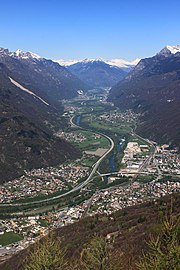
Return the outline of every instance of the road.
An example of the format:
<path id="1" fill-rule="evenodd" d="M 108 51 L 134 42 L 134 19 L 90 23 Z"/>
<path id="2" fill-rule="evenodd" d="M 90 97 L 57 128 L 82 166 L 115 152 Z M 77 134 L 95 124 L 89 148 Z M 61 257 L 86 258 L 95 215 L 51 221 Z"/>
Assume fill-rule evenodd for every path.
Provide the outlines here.
<path id="1" fill-rule="evenodd" d="M 75 124 L 74 123 L 73 121 L 74 117 L 73 115 L 70 119 L 71 128 L 72 127 L 78 128 L 77 127 L 81 129 L 84 129 L 80 126 Z"/>
<path id="2" fill-rule="evenodd" d="M 139 170 L 139 172 L 143 171 L 150 163 L 151 160 L 154 156 L 156 152 L 156 146 L 154 146 L 154 144 L 149 140 L 142 137 L 134 132 L 132 132 L 132 135 L 134 135 L 140 139 L 144 141 L 152 146 L 153 150 L 148 157 L 141 166 Z"/>
<path id="3" fill-rule="evenodd" d="M 92 206 L 94 197 L 96 197 L 96 195 L 100 192 L 106 191 L 114 189 L 121 187 L 128 187 L 130 181 L 127 181 L 127 182 L 119 184 L 119 185 L 112 186 L 107 188 L 104 188 L 98 191 L 96 191 L 88 201 L 86 205 L 86 208 L 84 212 L 81 217 L 82 218 L 84 218 L 88 213 L 91 206 Z"/>
<path id="4" fill-rule="evenodd" d="M 118 175 L 122 176 L 127 174 L 130 175 L 135 175 L 133 174 L 142 175 L 149 175 L 153 173 L 146 172 L 140 171 L 142 172 L 123 172 L 123 173 L 119 171 L 118 172 L 114 172 L 110 173 L 112 172 L 101 174 L 100 175 L 101 177 L 105 176 Z"/>
<path id="5" fill-rule="evenodd" d="M 47 203 L 51 201 L 56 200 L 60 198 L 64 197 L 74 192 L 79 190 L 87 185 L 93 178 L 93 177 L 102 161 L 104 160 L 109 153 L 113 150 L 114 146 L 114 141 L 108 136 L 102 133 L 92 131 L 92 132 L 100 135 L 104 137 L 109 140 L 110 144 L 110 148 L 99 158 L 97 162 L 96 161 L 92 167 L 92 170 L 90 174 L 86 180 L 65 193 L 49 198 L 37 201 L 32 202 L 18 203 L 12 203 L 0 204 L 0 206 L 4 207 L 5 206 L 22 206 L 33 205 L 33 206 L 37 205 L 41 203 Z M 134 135 L 150 144 L 153 148 L 154 150 L 150 155 L 145 161 L 142 165 L 139 171 L 139 174 L 146 174 L 142 171 L 150 162 L 150 161 L 154 155 L 156 150 L 156 148 L 153 143 L 148 140 L 143 138 L 137 134 L 136 135 L 133 131 L 132 134 L 133 135 Z M 85 130 L 86 129 L 82 127 L 78 125 L 77 125 L 73 122 L 74 116 L 70 118 L 70 123 L 72 127 L 83 129 Z M 161 176 L 161 173 L 158 167 L 158 178 L 162 177 Z M 91 131 L 89 128 L 88 130 Z"/>
<path id="6" fill-rule="evenodd" d="M 141 171 L 144 170 L 150 163 L 150 162 L 155 155 L 156 153 L 156 146 L 148 139 L 143 138 L 139 135 L 133 132 L 132 131 L 132 136 L 134 133 L 134 135 L 143 140 L 152 146 L 153 150 L 150 154 L 149 156 L 144 162 L 141 166 L 139 172 L 143 172 Z M 154 163 L 157 169 L 158 175 L 156 179 L 152 181 L 159 181 L 162 177 L 162 173 L 160 169 L 156 160 L 154 160 Z"/>
<path id="7" fill-rule="evenodd" d="M 69 191 L 60 195 L 58 195 L 54 197 L 41 200 L 32 202 L 18 203 L 12 203 L 0 204 L 0 206 L 4 207 L 5 206 L 22 206 L 33 205 L 37 205 L 41 203 L 46 203 L 51 201 L 56 200 L 63 197 L 68 195 L 78 190 L 79 190 L 88 184 L 92 179 L 98 168 L 100 164 L 107 155 L 113 150 L 114 146 L 114 141 L 108 136 L 102 133 L 96 132 L 96 134 L 98 134 L 108 139 L 110 143 L 110 147 L 98 160 L 92 167 L 93 168 L 90 174 L 87 179 L 83 182 L 79 184 Z M 85 129 L 73 123 L 73 118 L 74 118 L 73 116 L 70 120 L 71 125 L 74 127 L 83 129 Z M 91 132 L 95 133 L 94 131 Z"/>

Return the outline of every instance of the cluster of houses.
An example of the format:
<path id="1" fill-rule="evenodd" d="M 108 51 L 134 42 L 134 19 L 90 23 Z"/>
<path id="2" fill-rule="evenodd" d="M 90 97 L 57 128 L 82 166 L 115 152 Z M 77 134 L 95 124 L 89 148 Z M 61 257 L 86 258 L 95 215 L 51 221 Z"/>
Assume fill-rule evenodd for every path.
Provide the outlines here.
<path id="1" fill-rule="evenodd" d="M 168 194 L 175 192 L 180 192 L 180 182 L 169 182 L 163 183 L 155 182 L 151 182 L 143 184 L 136 181 L 125 186 L 116 187 L 116 188 L 97 192 L 93 197 L 92 203 L 89 211 L 89 215 L 102 214 L 102 213 L 106 214 L 110 214 L 115 211 L 133 205 L 142 203 L 149 200 L 154 200 Z"/>
<path id="2" fill-rule="evenodd" d="M 40 194 L 45 195 L 53 194 L 58 191 L 65 191 L 71 187 L 75 186 L 79 180 L 87 176 L 89 171 L 89 167 L 77 166 L 71 164 L 63 164 L 56 167 L 51 167 L 45 168 L 35 169 L 31 171 L 25 171 L 24 175 L 19 178 L 12 181 L 4 184 L 0 186 L 0 203 L 5 203 L 29 197 L 34 197 Z"/>
<path id="3" fill-rule="evenodd" d="M 128 110 L 125 112 L 120 112 L 116 110 L 106 113 L 103 114 L 98 117 L 97 120 L 103 121 L 107 123 L 118 123 L 122 122 L 131 123 L 135 121 L 139 116 L 140 115 L 136 114 L 130 110 Z"/>
<path id="4" fill-rule="evenodd" d="M 86 137 L 80 132 L 70 132 L 58 131 L 55 135 L 61 138 L 70 142 L 80 143 L 86 140 Z"/>

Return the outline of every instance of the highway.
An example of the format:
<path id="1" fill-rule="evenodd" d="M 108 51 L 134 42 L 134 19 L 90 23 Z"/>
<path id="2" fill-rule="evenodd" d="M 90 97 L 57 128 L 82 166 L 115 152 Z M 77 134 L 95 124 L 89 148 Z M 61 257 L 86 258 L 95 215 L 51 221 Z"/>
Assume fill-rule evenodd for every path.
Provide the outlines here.
<path id="1" fill-rule="evenodd" d="M 58 195 L 54 197 L 41 200 L 32 202 L 16 203 L 10 203 L 0 204 L 0 207 L 9 206 L 22 206 L 33 205 L 37 205 L 41 203 L 46 203 L 51 201 L 56 200 L 63 197 L 68 195 L 78 190 L 79 190 L 88 184 L 92 179 L 98 168 L 100 164 L 107 155 L 113 150 L 114 146 L 114 141 L 108 136 L 102 133 L 92 131 L 92 132 L 100 135 L 108 139 L 110 143 L 110 147 L 98 160 L 92 167 L 93 168 L 90 174 L 87 179 L 83 182 L 79 184 L 72 189 L 67 192 L 60 195 Z M 70 117 L 70 122 L 73 127 L 85 129 L 73 123 L 73 119 L 75 117 L 72 117 L 71 119 Z M 91 131 L 90 129 L 89 131 Z"/>
<path id="2" fill-rule="evenodd" d="M 132 135 L 134 135 L 140 139 L 144 141 L 152 146 L 153 150 L 150 154 L 149 156 L 144 162 L 141 166 L 139 170 L 139 172 L 140 172 L 149 165 L 151 160 L 154 156 L 156 152 L 156 148 L 153 143 L 149 140 L 142 137 L 134 132 L 132 132 Z"/>
<path id="3" fill-rule="evenodd" d="M 93 164 L 92 169 L 87 179 L 70 190 L 65 193 L 49 198 L 41 200 L 21 203 L 5 203 L 0 204 L 0 207 L 9 206 L 25 206 L 32 205 L 34 206 L 43 203 L 47 203 L 54 200 L 64 197 L 74 192 L 79 190 L 87 185 L 93 178 L 93 177 L 102 161 L 104 160 L 109 153 L 113 150 L 114 146 L 114 141 L 108 136 L 104 134 L 99 132 L 95 132 L 89 129 L 88 130 L 100 135 L 104 137 L 109 140 L 110 144 L 110 148 L 98 159 L 98 161 Z M 150 144 L 153 148 L 154 150 L 142 165 L 138 173 L 132 173 L 135 174 L 149 174 L 147 173 L 142 171 L 149 163 L 156 151 L 156 148 L 152 142 L 147 139 L 145 139 L 138 135 L 133 132 L 132 131 L 132 135 L 134 135 L 145 141 Z M 86 129 L 78 125 L 77 125 L 73 122 L 74 116 L 70 118 L 70 122 L 71 126 L 77 128 L 81 129 L 86 130 Z M 113 173 L 102 174 L 99 173 L 100 176 L 110 175 L 114 174 Z M 161 174 L 159 168 L 158 169 L 158 178 L 161 178 Z M 130 173 L 125 173 L 128 174 L 132 174 Z M 117 174 L 118 173 L 114 173 L 115 174 Z"/>
<path id="4" fill-rule="evenodd" d="M 100 174 L 101 177 L 105 176 L 116 175 L 121 175 L 119 176 L 128 175 L 135 175 L 133 174 L 137 175 L 135 174 L 140 175 L 149 175 L 153 173 L 146 172 L 140 171 L 142 172 L 123 172 L 123 173 L 119 171 L 120 172 L 111 172 L 113 173 L 109 172 L 111 173 Z"/>

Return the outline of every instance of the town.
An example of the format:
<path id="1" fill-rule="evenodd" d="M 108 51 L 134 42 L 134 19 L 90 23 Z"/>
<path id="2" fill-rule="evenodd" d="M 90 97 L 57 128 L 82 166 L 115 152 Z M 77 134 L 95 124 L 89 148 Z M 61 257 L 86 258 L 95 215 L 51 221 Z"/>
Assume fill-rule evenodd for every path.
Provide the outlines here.
<path id="1" fill-rule="evenodd" d="M 130 111 L 122 112 L 116 110 L 112 110 L 106 113 L 99 113 L 92 117 L 89 113 L 85 118 L 93 125 L 97 123 L 110 131 L 116 129 L 121 156 L 117 150 L 117 162 L 119 162 L 117 171 L 112 171 L 102 172 L 99 168 L 91 181 L 87 181 L 86 185 L 80 189 L 80 195 L 87 194 L 81 202 L 72 206 L 65 206 L 60 209 L 54 207 L 53 210 L 31 215 L 14 215 L 5 219 L 0 219 L 0 260 L 2 261 L 13 254 L 27 247 L 41 237 L 45 235 L 52 229 L 64 226 L 77 221 L 83 217 L 102 214 L 108 215 L 115 211 L 134 205 L 149 201 L 153 201 L 167 194 L 180 191 L 180 161 L 177 149 L 172 149 L 167 145 L 157 145 L 157 143 L 145 139 L 134 133 L 133 129 L 136 125 L 139 116 Z M 64 194 L 77 186 L 82 182 L 87 180 L 94 165 L 107 151 L 109 147 L 109 141 L 99 134 L 95 132 L 79 129 L 78 131 L 78 126 L 74 127 L 71 122 L 67 131 L 59 130 L 55 135 L 72 143 L 82 150 L 82 157 L 76 160 L 72 161 L 53 167 L 35 169 L 30 171 L 24 171 L 24 174 L 19 178 L 3 184 L 0 190 L 0 204 L 32 200 L 47 198 L 56 194 Z M 64 115 L 68 120 L 72 118 L 73 114 L 81 109 L 71 104 L 66 106 L 70 111 Z M 130 135 L 129 139 L 126 138 L 124 131 L 127 127 Z M 87 110 L 82 103 L 81 110 Z M 117 133 L 120 127 L 120 134 Z M 11 239 L 8 243 L 7 239 Z"/>
<path id="2" fill-rule="evenodd" d="M 40 237 L 46 235 L 50 229 L 61 227 L 79 220 L 83 216 L 101 214 L 106 214 L 108 215 L 115 211 L 137 204 L 145 202 L 149 200 L 153 200 L 174 192 L 180 192 L 180 185 L 179 181 L 156 182 L 154 181 L 145 184 L 140 182 L 131 180 L 128 184 L 126 183 L 118 187 L 114 187 L 99 191 L 98 191 L 89 199 L 83 202 L 82 204 L 59 211 L 48 212 L 47 214 L 26 217 L 22 217 L 0 220 L 1 227 L 0 232 L 0 237 L 4 234 L 12 234 L 21 235 L 22 239 L 15 243 L 0 247 L 0 261 L 15 253 L 25 248 L 36 241 Z"/>

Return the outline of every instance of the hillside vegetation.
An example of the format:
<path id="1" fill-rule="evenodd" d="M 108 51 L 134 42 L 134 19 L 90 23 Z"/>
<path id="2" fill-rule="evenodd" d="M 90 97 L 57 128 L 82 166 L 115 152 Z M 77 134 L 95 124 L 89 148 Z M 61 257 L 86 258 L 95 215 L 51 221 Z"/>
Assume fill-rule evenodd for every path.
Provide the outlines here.
<path id="1" fill-rule="evenodd" d="M 1 267 L 5 270 L 41 269 L 94 269 L 120 269 L 147 270 L 156 269 L 158 270 L 179 269 L 180 251 L 180 226 L 179 222 L 180 198 L 179 194 L 165 197 L 155 202 L 149 202 L 140 205 L 129 207 L 120 211 L 116 212 L 109 216 L 104 215 L 84 218 L 73 224 L 57 229 L 52 236 L 47 238 L 28 249 L 14 256 Z M 58 268 L 53 268 L 53 263 L 58 263 Z M 63 268 L 59 267 L 60 262 L 64 265 Z M 36 262 L 39 267 L 35 268 Z M 46 267 L 43 265 L 47 263 Z"/>

